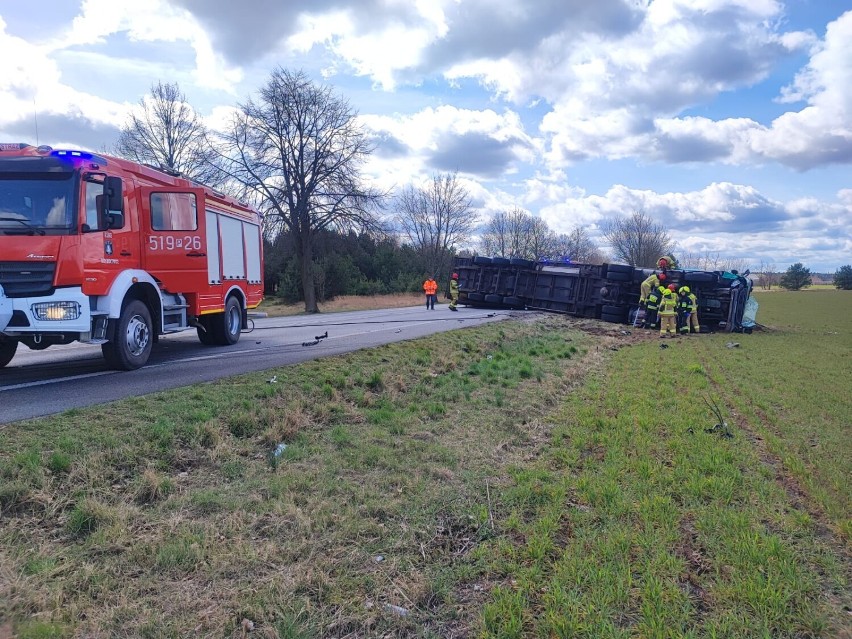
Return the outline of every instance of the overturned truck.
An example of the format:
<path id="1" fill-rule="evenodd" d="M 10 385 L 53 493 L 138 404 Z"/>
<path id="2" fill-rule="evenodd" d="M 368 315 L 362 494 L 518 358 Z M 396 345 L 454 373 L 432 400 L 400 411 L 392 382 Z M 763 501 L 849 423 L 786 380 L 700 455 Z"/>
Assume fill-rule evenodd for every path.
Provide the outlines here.
<path id="1" fill-rule="evenodd" d="M 640 284 L 656 270 L 619 264 L 582 264 L 565 261 L 532 261 L 528 259 L 475 256 L 455 258 L 454 271 L 459 274 L 460 304 L 477 307 L 545 310 L 616 323 L 632 323 L 639 308 Z M 703 331 L 742 331 L 744 312 L 752 290 L 751 280 L 738 273 L 684 269 L 666 270 L 666 283 L 689 287 L 698 299 L 698 315 Z"/>

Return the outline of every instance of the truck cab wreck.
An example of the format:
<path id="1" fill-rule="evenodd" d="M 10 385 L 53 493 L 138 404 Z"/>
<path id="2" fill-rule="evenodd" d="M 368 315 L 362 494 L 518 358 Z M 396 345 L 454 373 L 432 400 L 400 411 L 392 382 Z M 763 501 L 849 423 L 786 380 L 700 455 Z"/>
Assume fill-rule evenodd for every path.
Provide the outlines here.
<path id="1" fill-rule="evenodd" d="M 235 344 L 247 322 L 247 311 L 261 303 L 263 265 L 260 215 L 247 205 L 191 180 L 145 165 L 103 155 L 17 144 L 0 144 L 0 368 L 10 363 L 21 344 L 35 350 L 76 341 L 100 346 L 110 367 L 129 371 L 145 365 L 159 336 L 194 328 L 201 342 L 210 346 Z"/>

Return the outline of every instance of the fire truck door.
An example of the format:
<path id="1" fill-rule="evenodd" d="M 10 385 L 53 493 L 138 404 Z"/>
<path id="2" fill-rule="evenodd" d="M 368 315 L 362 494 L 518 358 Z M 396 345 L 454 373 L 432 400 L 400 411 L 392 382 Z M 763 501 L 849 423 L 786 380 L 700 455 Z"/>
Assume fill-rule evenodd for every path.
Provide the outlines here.
<path id="1" fill-rule="evenodd" d="M 130 206 L 125 198 L 125 223 L 122 229 L 111 229 L 99 213 L 104 191 L 102 175 L 91 179 L 83 179 L 81 187 L 81 201 L 79 222 L 84 230 L 81 236 L 81 251 L 84 273 L 82 288 L 86 295 L 103 295 L 108 292 L 117 275 L 123 270 L 139 268 L 140 262 L 139 237 L 136 228 L 131 224 Z"/>
<path id="2" fill-rule="evenodd" d="M 204 212 L 204 195 L 202 189 L 170 189 L 163 187 L 146 187 L 141 190 L 142 200 L 141 224 L 143 245 L 143 267 L 163 283 L 165 289 L 170 292 L 192 293 L 204 290 L 208 283 L 206 223 Z"/>

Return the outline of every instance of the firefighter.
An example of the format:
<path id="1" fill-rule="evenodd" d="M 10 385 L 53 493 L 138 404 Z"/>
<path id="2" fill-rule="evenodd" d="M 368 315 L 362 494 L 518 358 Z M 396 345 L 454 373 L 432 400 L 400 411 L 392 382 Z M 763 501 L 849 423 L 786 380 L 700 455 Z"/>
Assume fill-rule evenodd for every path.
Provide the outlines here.
<path id="1" fill-rule="evenodd" d="M 648 295 L 653 290 L 665 285 L 667 274 L 664 272 L 655 272 L 643 281 L 640 286 L 640 301 L 639 299 L 640 306 L 645 306 Z"/>
<path id="2" fill-rule="evenodd" d="M 677 263 L 674 257 L 670 254 L 659 257 L 657 261 L 657 267 L 658 271 L 654 273 L 641 283 L 640 288 L 640 306 L 644 306 L 647 297 L 651 290 L 665 284 L 668 278 L 667 271 L 677 268 Z"/>
<path id="3" fill-rule="evenodd" d="M 432 276 L 429 276 L 424 283 L 423 287 L 426 297 L 426 306 L 427 310 L 434 310 L 434 307 L 437 296 L 438 285 Z"/>
<path id="4" fill-rule="evenodd" d="M 450 295 L 451 301 L 449 305 L 449 310 L 453 311 L 457 311 L 457 305 L 459 297 L 459 286 L 458 279 L 459 277 L 457 273 L 452 273 L 450 284 Z"/>
<path id="5" fill-rule="evenodd" d="M 677 337 L 676 323 L 677 307 L 677 300 L 674 293 L 671 289 L 667 288 L 663 290 L 663 295 L 658 313 L 660 320 L 660 338 L 665 338 L 667 332 L 673 337 Z"/>
<path id="6" fill-rule="evenodd" d="M 657 267 L 663 271 L 668 270 L 672 270 L 677 269 L 677 264 L 676 260 L 671 254 L 665 255 L 659 258 L 657 262 Z"/>
<path id="7" fill-rule="evenodd" d="M 698 321 L 697 304 L 697 296 L 690 290 L 688 286 L 683 286 L 678 290 L 679 296 L 679 311 L 682 316 L 680 327 L 681 334 L 700 333 L 700 326 Z"/>
<path id="8" fill-rule="evenodd" d="M 646 312 L 643 327 L 647 329 L 656 327 L 658 320 L 657 316 L 660 302 L 662 298 L 664 287 L 658 286 L 650 290 L 645 303 Z"/>

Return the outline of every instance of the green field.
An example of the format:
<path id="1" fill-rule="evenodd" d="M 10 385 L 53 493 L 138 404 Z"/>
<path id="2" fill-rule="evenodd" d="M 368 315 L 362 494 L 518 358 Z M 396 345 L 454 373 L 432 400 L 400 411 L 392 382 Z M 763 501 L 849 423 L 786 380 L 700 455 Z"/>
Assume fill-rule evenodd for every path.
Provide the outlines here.
<path id="1" fill-rule="evenodd" d="M 652 334 L 553 315 L 480 327 L 3 427 L 0 435 L 0 637 L 550 637 L 847 637 L 851 636 L 852 448 L 849 382 L 852 365 L 852 294 L 840 290 L 761 293 L 758 320 L 767 328 L 749 335 L 700 335 L 662 343 Z"/>

